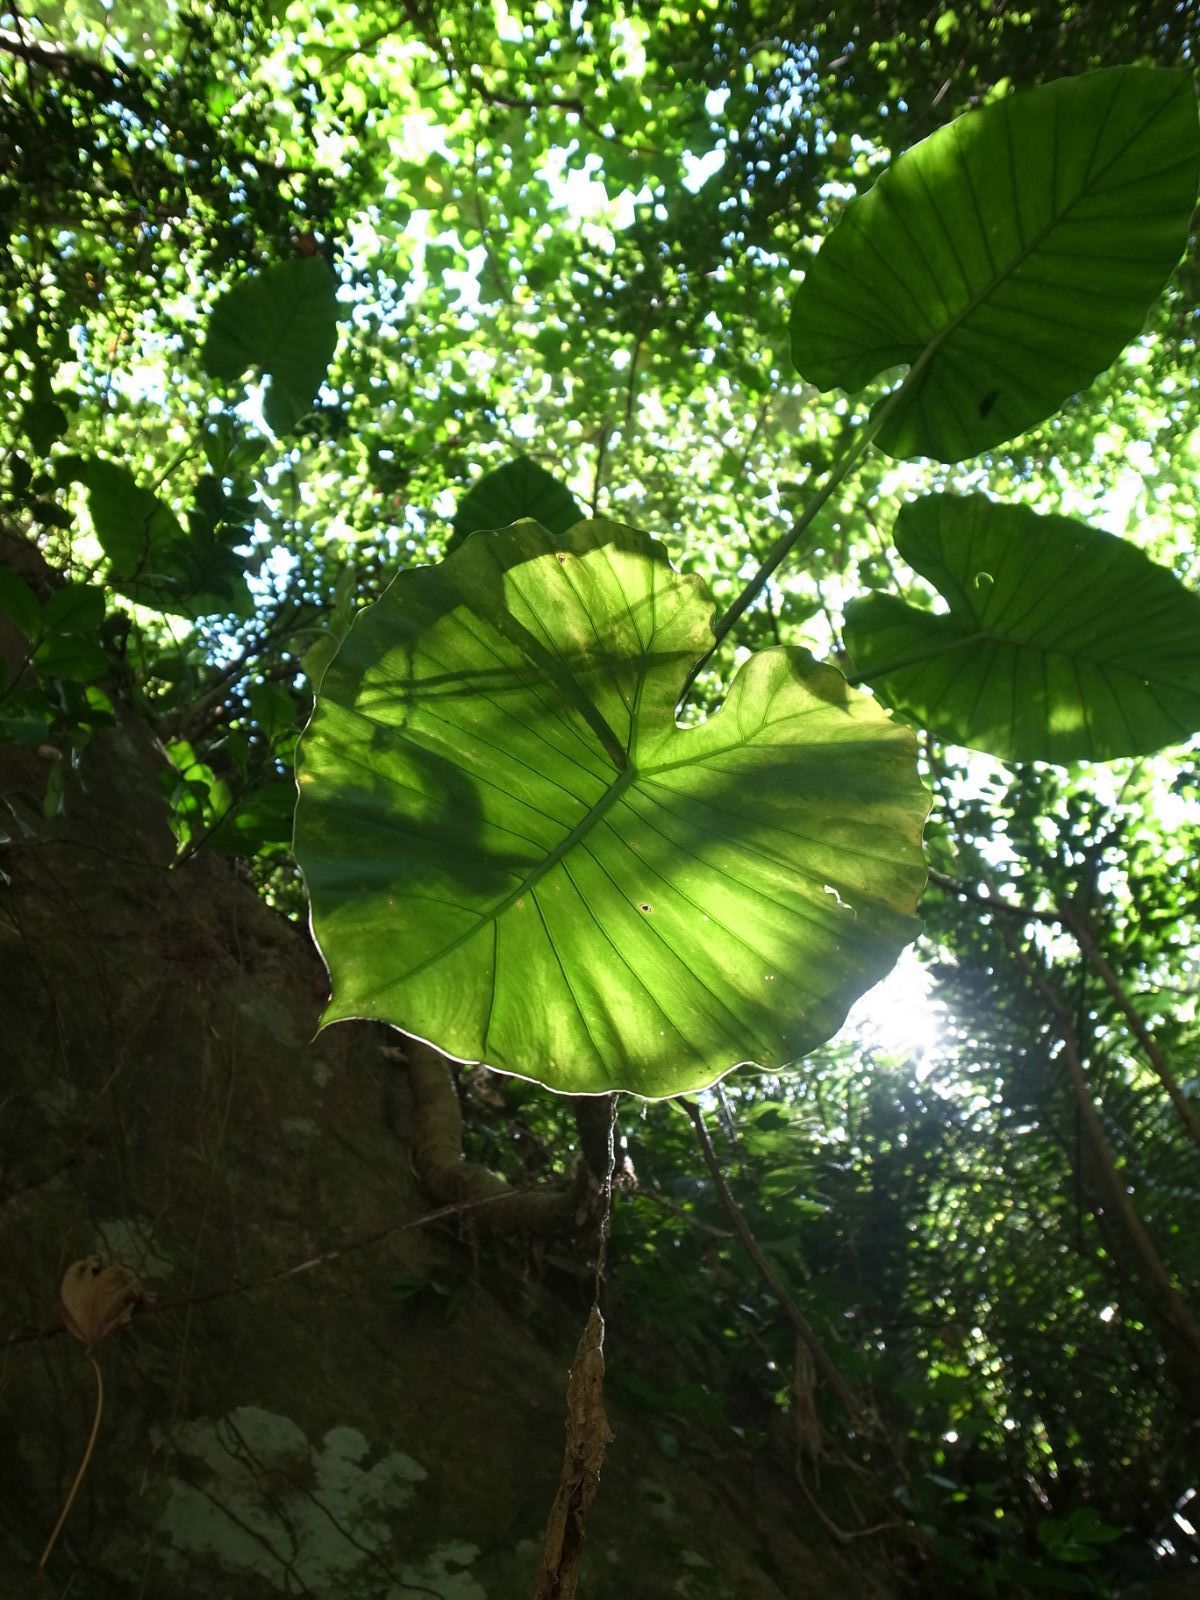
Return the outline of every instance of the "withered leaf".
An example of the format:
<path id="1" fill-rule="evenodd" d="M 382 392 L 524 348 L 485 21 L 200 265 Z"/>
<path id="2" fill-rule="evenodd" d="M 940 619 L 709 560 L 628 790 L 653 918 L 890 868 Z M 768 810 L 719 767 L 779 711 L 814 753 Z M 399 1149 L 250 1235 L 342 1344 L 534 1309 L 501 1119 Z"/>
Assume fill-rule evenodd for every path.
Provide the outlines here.
<path id="1" fill-rule="evenodd" d="M 60 1288 L 60 1301 L 66 1330 L 89 1350 L 118 1327 L 129 1322 L 136 1307 L 153 1301 L 154 1295 L 145 1289 L 137 1275 L 129 1268 L 116 1264 L 105 1265 L 94 1255 L 72 1263 L 64 1275 Z"/>
<path id="2" fill-rule="evenodd" d="M 588 1512 L 597 1492 L 606 1446 L 613 1438 L 603 1406 L 604 1362 L 603 1352 L 604 1322 L 597 1305 L 593 1305 L 570 1368 L 566 1400 L 566 1443 L 559 1485 L 547 1523 L 534 1600 L 574 1600 L 584 1543 Z"/>

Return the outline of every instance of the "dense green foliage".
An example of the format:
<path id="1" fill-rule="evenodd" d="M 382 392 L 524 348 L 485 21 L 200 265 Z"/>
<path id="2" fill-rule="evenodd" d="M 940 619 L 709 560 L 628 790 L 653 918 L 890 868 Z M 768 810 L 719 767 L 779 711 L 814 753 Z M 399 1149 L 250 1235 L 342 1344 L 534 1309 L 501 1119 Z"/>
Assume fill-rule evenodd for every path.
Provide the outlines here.
<path id="1" fill-rule="evenodd" d="M 716 711 L 694 727 L 677 727 L 691 683 L 875 441 L 892 453 L 958 460 L 1021 429 L 1107 361 L 1139 321 L 1184 238 L 1200 176 L 1200 130 L 1190 78 L 1153 69 L 1115 68 L 1020 95 L 962 118 L 901 157 L 845 215 L 796 293 L 790 326 L 797 367 L 857 390 L 900 356 L 909 364 L 715 627 L 694 577 L 667 579 L 660 546 L 625 526 L 595 519 L 555 533 L 536 521 L 546 475 L 531 481 L 532 505 L 509 493 L 512 530 L 484 527 L 465 550 L 396 584 L 354 624 L 317 688 L 316 710 L 300 749 L 296 848 L 334 988 L 327 1018 L 378 1017 L 447 1052 L 570 1091 L 659 1093 L 707 1087 L 733 1064 L 782 1067 L 826 1040 L 878 969 L 880 908 L 910 914 L 917 894 L 893 868 L 910 864 L 923 812 L 903 746 L 833 674 L 814 675 L 806 651 L 753 653 Z M 936 560 L 964 618 L 920 620 L 894 597 L 873 597 L 900 627 L 856 627 L 848 640 L 866 679 L 882 679 L 920 724 L 1008 759 L 1134 756 L 1196 731 L 1197 597 L 1118 540 L 1056 519 L 1035 519 L 1026 507 L 930 496 L 916 525 L 934 525 L 937 556 L 919 557 L 911 505 L 897 547 L 928 577 Z M 309 327 L 307 283 L 283 282 L 278 269 L 235 287 L 301 367 L 327 360 L 325 330 Z M 481 480 L 473 496 L 516 487 L 519 461 Z M 1133 640 L 1111 638 L 1118 608 L 1133 605 Z"/>
<path id="2" fill-rule="evenodd" d="M 1 612 L 24 643 L 0 694 L 0 735 L 45 751 L 44 789 L 2 793 L 11 832 L 70 812 L 94 729 L 131 714 L 148 719 L 171 755 L 170 804 L 181 851 L 224 850 L 288 913 L 304 905 L 290 853 L 293 749 L 321 674 L 360 603 L 499 515 L 478 509 L 487 470 L 520 456 L 553 472 L 582 511 L 646 527 L 726 610 L 863 427 L 879 394 L 820 400 L 790 369 L 789 309 L 820 242 L 890 157 L 981 101 L 992 129 L 1009 126 L 1008 91 L 1097 66 L 1195 64 L 1187 7 L 1037 6 L 1013 15 L 859 5 L 781 16 L 775 7 L 349 9 L 241 3 L 225 10 L 68 4 L 0 18 L 4 416 Z M 1197 763 L 1188 750 L 1096 768 L 998 767 L 940 739 L 966 736 L 881 678 L 879 693 L 920 719 L 933 874 L 918 957 L 937 1003 L 921 1039 L 904 1047 L 897 995 L 787 1077 L 736 1076 L 720 1094 L 724 1161 L 761 1246 L 879 1425 L 849 1429 L 733 1240 L 676 1108 L 622 1110 L 631 1171 L 616 1205 L 610 1353 L 614 1380 L 659 1417 L 663 1453 L 683 1452 L 698 1421 L 792 1456 L 813 1538 L 910 1515 L 935 1555 L 940 1582 L 975 1593 L 1094 1592 L 1200 1554 L 1186 1507 L 1196 1476 L 1197 1178 Z M 869 681 L 884 590 L 919 629 L 943 577 L 904 536 L 913 495 L 950 486 L 1033 507 L 1018 536 L 1042 540 L 1051 514 L 1104 525 L 1189 619 L 1200 570 L 1195 545 L 1197 269 L 1193 248 L 1144 328 L 1130 309 L 1052 393 L 1035 349 L 1020 358 L 1028 405 L 974 374 L 956 403 L 973 430 L 947 450 L 901 418 L 880 439 L 898 454 L 991 452 L 957 470 L 863 453 L 693 687 L 699 713 L 721 701 L 736 646 L 810 649 Z M 509 1080 L 468 1094 L 475 1152 L 516 1179 L 567 1170 L 575 1137 L 566 1102 Z M 1183 224 L 1146 246 L 1142 308 L 1174 264 L 1190 204 L 1184 167 L 1163 177 Z M 806 372 L 814 384 L 859 383 L 920 355 L 911 329 L 888 327 L 879 364 Z M 1127 600 L 1122 637 L 1143 677 L 1172 641 Z M 1066 283 L 1107 287 L 1090 238 L 1067 249 Z M 302 321 L 278 323 L 271 283 L 303 283 Z M 1100 744 L 1011 749 L 1016 757 L 1112 755 Z M 1173 75 L 1168 114 L 1196 121 L 1188 78 Z M 1185 712 L 1143 751 L 1194 729 Z M 268 379 L 261 401 L 239 387 L 249 373 Z"/>

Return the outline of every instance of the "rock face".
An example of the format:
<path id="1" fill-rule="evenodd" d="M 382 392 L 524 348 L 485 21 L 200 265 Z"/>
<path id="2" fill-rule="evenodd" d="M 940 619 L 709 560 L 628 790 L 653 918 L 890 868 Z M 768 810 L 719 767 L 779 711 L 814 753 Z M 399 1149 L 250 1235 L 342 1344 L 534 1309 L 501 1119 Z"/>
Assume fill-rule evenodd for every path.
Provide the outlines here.
<path id="1" fill-rule="evenodd" d="M 562 1456 L 565 1371 L 587 1313 L 587 1292 L 565 1297 L 524 1281 L 464 1219 L 405 1227 L 431 1208 L 410 1172 L 404 1074 L 374 1028 L 347 1023 L 314 1038 L 325 976 L 304 932 L 273 913 L 224 863 L 199 857 L 177 870 L 160 800 L 161 752 L 136 722 L 94 740 L 58 823 L 36 821 L 44 758 L 0 746 L 0 791 L 14 806 L 0 899 L 0 1307 L 0 1595 L 69 1594 L 76 1600 L 134 1597 L 307 1595 L 345 1600 L 527 1600 Z M 609 1404 L 615 1435 L 590 1521 L 580 1597 L 884 1597 L 886 1584 L 793 1536 L 794 1491 L 757 1458 L 667 1462 L 634 1417 Z M 57 1288 L 68 1265 L 91 1254 L 135 1271 L 158 1301 L 95 1347 L 106 1399 L 93 1459 L 41 1584 L 33 1572 L 88 1441 L 95 1392 L 83 1347 L 58 1329 Z M 397 1293 L 397 1280 L 455 1288 L 452 1316 L 444 1292 Z"/>

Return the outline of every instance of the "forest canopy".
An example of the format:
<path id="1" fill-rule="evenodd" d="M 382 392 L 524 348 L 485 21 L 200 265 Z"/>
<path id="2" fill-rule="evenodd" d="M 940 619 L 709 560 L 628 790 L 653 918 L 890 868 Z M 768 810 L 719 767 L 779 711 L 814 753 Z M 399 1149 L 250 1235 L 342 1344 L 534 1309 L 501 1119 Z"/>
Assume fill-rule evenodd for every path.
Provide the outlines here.
<path id="1" fill-rule="evenodd" d="M 282 917 L 311 922 L 334 982 L 327 1019 L 375 1017 L 504 1077 L 459 1070 L 467 1153 L 512 1182 L 570 1185 L 587 1138 L 571 1095 L 620 1094 L 609 1314 L 654 1352 L 636 1371 L 610 1350 L 610 1383 L 654 1415 L 666 1456 L 702 1427 L 792 1461 L 814 1529 L 899 1528 L 948 1594 L 1107 1593 L 1195 1563 L 1200 1379 L 1200 812 L 1200 638 L 1196 26 L 1189 6 L 840 4 L 392 5 L 236 0 L 226 8 L 69 0 L 28 11 L 0 4 L 1 607 L 0 822 L 11 846 L 65 820 L 88 789 L 92 744 L 131 719 L 156 737 L 178 863 L 221 857 Z M 776 1279 L 774 1290 L 730 1233 L 721 1191 L 674 1096 L 698 1090 L 721 1168 Z M 530 931 L 515 921 L 563 871 L 576 898 Z M 778 1305 L 780 1284 L 836 1370 L 832 1383 Z M 427 972 L 436 940 L 472 963 Z M 485 911 L 491 959 L 475 961 L 472 929 Z"/>

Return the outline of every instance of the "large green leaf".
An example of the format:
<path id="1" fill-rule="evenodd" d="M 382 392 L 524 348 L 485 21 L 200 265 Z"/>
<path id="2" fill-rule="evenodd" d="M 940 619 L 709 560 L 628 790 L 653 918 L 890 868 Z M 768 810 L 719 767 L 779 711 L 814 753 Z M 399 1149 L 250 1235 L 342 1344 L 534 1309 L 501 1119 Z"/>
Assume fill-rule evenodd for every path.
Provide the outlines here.
<path id="1" fill-rule="evenodd" d="M 929 497 L 904 505 L 896 523 L 896 545 L 903 558 L 936 586 L 951 606 L 948 615 L 918 610 L 891 596 L 872 595 L 847 607 L 845 639 L 859 673 L 893 707 L 941 736 L 1010 760 L 1102 760 L 1147 753 L 1188 737 L 1200 728 L 1200 598 L 1126 541 L 1060 516 L 1041 516 L 1026 507 L 1001 505 L 982 497 Z"/>
<path id="2" fill-rule="evenodd" d="M 583 513 L 567 489 L 553 476 L 528 457 L 519 456 L 486 474 L 471 487 L 460 502 L 454 519 L 452 535 L 447 551 L 457 548 L 468 535 L 481 530 L 495 530 L 525 519 L 534 520 L 551 533 L 565 532 L 583 518 Z"/>
<path id="3" fill-rule="evenodd" d="M 34 592 L 16 573 L 5 567 L 0 567 L 0 612 L 4 613 L 19 631 L 30 639 L 37 635 L 41 618 L 41 608 Z"/>
<path id="4" fill-rule="evenodd" d="M 110 562 L 116 580 L 154 576 L 165 552 L 182 544 L 187 537 L 175 514 L 151 491 L 140 487 L 128 469 L 101 459 L 93 459 L 82 466 L 79 473 L 88 490 L 88 505 L 95 534 Z"/>
<path id="5" fill-rule="evenodd" d="M 291 842 L 295 801 L 295 787 L 289 780 L 279 779 L 262 783 L 238 800 L 213 834 L 210 845 L 219 853 L 250 856 L 266 848 L 287 849 Z"/>
<path id="6" fill-rule="evenodd" d="M 803 376 L 822 390 L 838 387 L 854 392 L 899 363 L 922 364 L 876 438 L 894 456 L 960 461 L 1013 437 L 1046 417 L 1095 378 L 1142 328 L 1146 313 L 1184 248 L 1200 170 L 1200 135 L 1192 73 L 1144 68 L 1113 68 L 1020 93 L 963 116 L 899 157 L 869 192 L 853 202 L 822 248 L 795 297 L 790 328 L 794 361 Z"/>
<path id="7" fill-rule="evenodd" d="M 324 260 L 297 258 L 278 263 L 262 273 L 241 279 L 220 298 L 211 314 L 202 359 L 206 374 L 221 381 L 236 381 L 250 368 L 258 368 L 269 380 L 264 403 L 264 416 L 276 435 L 288 432 L 309 412 L 332 359 L 337 338 L 336 284 Z"/>
<path id="8" fill-rule="evenodd" d="M 622 1089 L 659 1097 L 708 1084 L 740 1061 L 776 1066 L 799 1057 L 835 1032 L 853 999 L 884 974 L 916 929 L 912 916 L 924 877 L 920 838 L 928 799 L 916 775 L 913 735 L 801 650 L 769 649 L 742 666 L 720 711 L 697 727 L 679 728 L 674 711 L 688 671 L 711 644 L 711 603 L 699 580 L 678 575 L 647 534 L 596 520 L 554 536 L 532 522 L 471 538 L 441 565 L 402 573 L 379 602 L 359 613 L 326 675 L 299 753 L 296 849 L 311 895 L 313 928 L 331 972 L 333 995 L 324 1020 L 363 1016 L 387 1021 L 461 1059 L 479 1060 L 572 1093 Z"/>
<path id="9" fill-rule="evenodd" d="M 245 615 L 251 607 L 241 559 L 202 529 L 185 530 L 172 510 L 151 491 L 140 486 L 128 469 L 98 458 L 79 463 L 73 470 L 88 488 L 88 504 L 95 534 L 109 561 L 109 579 L 117 590 L 145 606 L 191 617 L 230 612 Z"/>

